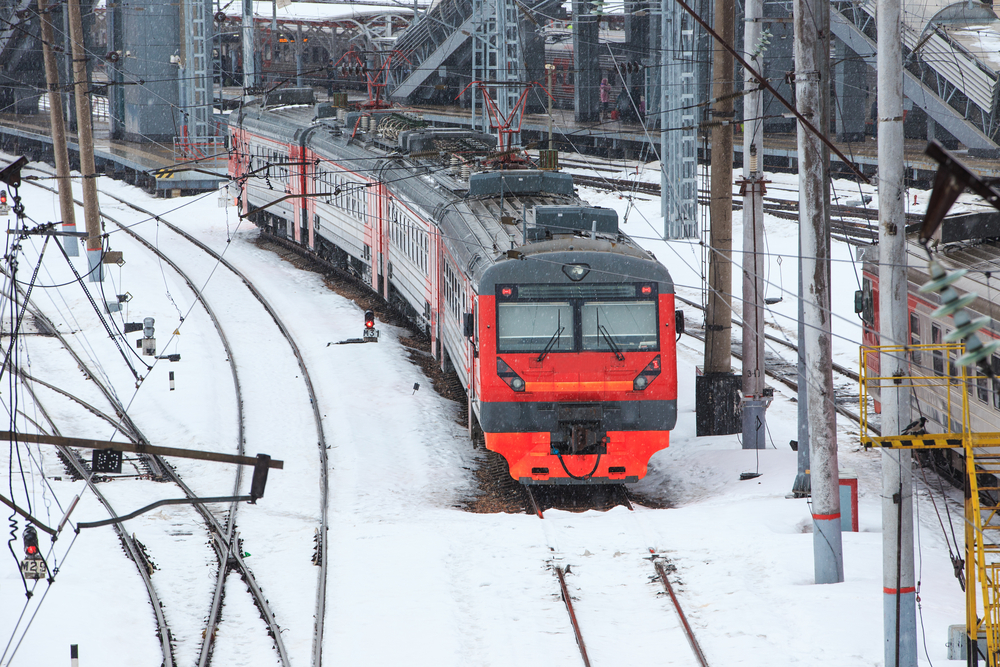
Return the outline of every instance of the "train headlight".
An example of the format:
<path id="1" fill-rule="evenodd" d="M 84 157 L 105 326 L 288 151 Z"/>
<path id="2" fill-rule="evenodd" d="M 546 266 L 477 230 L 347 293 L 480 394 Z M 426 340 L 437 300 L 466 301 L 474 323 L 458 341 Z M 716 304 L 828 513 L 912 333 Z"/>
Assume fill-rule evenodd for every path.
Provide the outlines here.
<path id="1" fill-rule="evenodd" d="M 661 363 L 660 356 L 656 355 L 650 362 L 633 381 L 633 391 L 641 391 L 648 387 L 651 382 L 661 373 Z"/>
<path id="2" fill-rule="evenodd" d="M 525 392 L 525 381 L 519 376 L 518 376 L 508 364 L 498 357 L 497 360 L 497 374 L 514 392 Z"/>
<path id="3" fill-rule="evenodd" d="M 583 279 L 590 272 L 590 267 L 585 264 L 568 264 L 563 266 L 563 273 L 573 281 L 577 282 Z"/>

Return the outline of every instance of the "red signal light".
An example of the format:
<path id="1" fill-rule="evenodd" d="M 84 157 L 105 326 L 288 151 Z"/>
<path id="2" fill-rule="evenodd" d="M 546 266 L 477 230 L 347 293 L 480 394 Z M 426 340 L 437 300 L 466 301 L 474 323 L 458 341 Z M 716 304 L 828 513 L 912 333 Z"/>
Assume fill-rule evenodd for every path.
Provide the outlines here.
<path id="1" fill-rule="evenodd" d="M 651 294 L 652 288 L 651 290 L 651 286 L 647 285 L 645 285 L 641 287 L 641 293 L 644 294 Z"/>
<path id="2" fill-rule="evenodd" d="M 512 288 L 508 287 L 505 287 L 501 289 L 501 294 L 504 296 L 511 296 L 513 292 Z"/>
<path id="3" fill-rule="evenodd" d="M 33 526 L 29 525 L 24 529 L 22 537 L 24 546 L 25 554 L 31 556 L 37 555 L 39 552 L 37 536 L 37 532 Z"/>
<path id="4" fill-rule="evenodd" d="M 0 205 L 6 205 L 7 203 L 7 194 L 6 190 L 0 190 Z"/>
<path id="5" fill-rule="evenodd" d="M 375 319 L 373 311 L 367 310 L 365 313 L 365 326 L 368 330 L 374 328 Z"/>

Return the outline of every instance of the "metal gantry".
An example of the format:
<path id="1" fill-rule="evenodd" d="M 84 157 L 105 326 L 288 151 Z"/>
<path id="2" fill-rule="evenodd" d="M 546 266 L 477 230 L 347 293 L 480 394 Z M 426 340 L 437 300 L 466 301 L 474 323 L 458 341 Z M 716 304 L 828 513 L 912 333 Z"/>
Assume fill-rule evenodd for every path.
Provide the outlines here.
<path id="1" fill-rule="evenodd" d="M 212 81 L 209 70 L 209 52 L 210 46 L 208 33 L 211 27 L 206 17 L 206 8 L 204 0 L 182 0 L 183 22 L 180 32 L 183 51 L 183 58 L 179 72 L 181 126 L 181 136 L 175 139 L 175 157 L 179 159 L 198 159 L 212 156 L 215 152 L 214 147 L 209 145 L 210 138 L 214 134 L 211 130 L 212 94 Z"/>
<path id="2" fill-rule="evenodd" d="M 965 575 L 967 650 L 971 655 L 978 650 L 986 656 L 987 667 L 1000 666 L 1000 432 L 972 432 L 969 397 L 986 376 L 970 375 L 965 367 L 956 365 L 953 360 L 963 353 L 963 343 L 901 346 L 862 346 L 860 350 L 860 441 L 862 445 L 912 451 L 959 449 L 963 451 L 966 483 L 965 504 Z M 912 434 L 881 436 L 871 434 L 868 417 L 874 403 L 879 398 L 878 387 L 887 382 L 893 383 L 911 395 L 926 419 L 914 427 Z M 884 354 L 908 356 L 911 360 L 911 376 L 881 376 L 879 359 Z M 920 358 L 935 359 L 935 371 L 920 366 Z M 924 427 L 933 427 L 934 422 L 945 429 L 943 433 L 923 433 Z"/>
<path id="3" fill-rule="evenodd" d="M 524 63 L 519 36 L 517 9 L 513 0 L 473 0 L 473 23 L 475 30 L 473 37 L 473 81 L 479 81 L 489 84 L 487 89 L 501 116 L 509 121 L 509 126 L 520 126 L 519 119 L 515 117 L 519 112 L 517 108 L 524 80 Z M 472 117 L 473 129 L 480 128 L 486 133 L 491 128 L 486 104 L 479 105 L 473 90 L 472 101 Z M 512 145 L 519 145 L 519 135 L 510 136 Z"/>
<path id="4" fill-rule="evenodd" d="M 685 239 L 698 237 L 697 200 L 698 196 L 697 163 L 697 141 L 698 109 L 695 98 L 697 91 L 697 62 L 695 56 L 695 21 L 671 0 L 661 0 L 661 33 L 662 37 L 660 101 L 661 117 L 661 213 L 664 220 L 664 239 Z"/>

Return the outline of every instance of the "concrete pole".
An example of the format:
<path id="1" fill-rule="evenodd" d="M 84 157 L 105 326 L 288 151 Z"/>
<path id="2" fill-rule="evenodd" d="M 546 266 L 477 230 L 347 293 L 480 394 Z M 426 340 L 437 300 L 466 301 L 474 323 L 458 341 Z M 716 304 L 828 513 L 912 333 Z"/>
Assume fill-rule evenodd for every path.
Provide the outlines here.
<path id="1" fill-rule="evenodd" d="M 713 127 L 711 135 L 710 230 L 710 251 L 708 271 L 709 292 L 706 313 L 706 335 L 704 369 L 705 375 L 731 372 L 732 274 L 732 236 L 733 134 L 731 124 Z M 712 113 L 714 120 L 731 121 L 734 114 L 734 104 L 731 94 L 734 88 L 734 59 L 726 49 L 716 44 L 713 51 L 713 98 L 720 99 L 713 107 Z M 732 0 L 715 0 L 715 30 L 726 44 L 733 44 L 735 35 L 734 20 L 734 8 Z"/>
<path id="2" fill-rule="evenodd" d="M 302 23 L 297 23 L 297 34 L 295 46 L 296 70 L 296 87 L 301 88 L 303 87 L 303 64 L 304 48 L 302 29 Z"/>
<path id="3" fill-rule="evenodd" d="M 259 84 L 256 68 L 255 30 L 252 0 L 243 0 L 242 15 L 243 77 L 243 85 L 245 89 L 254 87 Z"/>
<path id="4" fill-rule="evenodd" d="M 879 47 L 877 57 L 878 94 L 879 226 L 880 297 L 879 302 L 880 340 L 881 345 L 902 345 L 908 343 L 907 288 L 905 238 L 905 193 L 903 187 L 903 121 L 901 22 L 901 4 L 899 0 L 878 0 L 877 36 Z M 882 453 L 883 487 L 883 599 L 885 666 L 916 667 L 917 661 L 913 536 L 911 453 L 886 448 Z M 882 381 L 880 388 L 883 435 L 897 435 L 910 420 L 908 387 Z M 906 356 L 881 353 L 879 375 L 887 377 L 909 375 Z"/>
<path id="5" fill-rule="evenodd" d="M 743 168 L 743 320 L 742 336 L 743 366 L 743 429 L 742 448 L 747 449 L 764 449 L 766 445 L 764 353 L 764 341 L 763 274 L 764 270 L 763 237 L 763 201 L 764 187 L 762 162 L 763 156 L 763 96 L 759 90 L 744 96 Z M 757 71 L 763 71 L 760 39 L 762 31 L 763 0 L 745 0 L 744 57 Z M 744 70 L 744 90 L 751 90 L 759 86 L 759 82 Z"/>
<path id="6" fill-rule="evenodd" d="M 79 0 L 67 0 L 67 10 L 69 15 L 70 33 L 72 48 L 74 93 L 78 124 L 78 134 L 86 230 L 88 234 L 87 241 L 88 273 L 90 282 L 103 282 L 101 225 L 97 194 L 92 125 L 92 118 L 86 62 L 87 57 L 85 49 Z"/>
<path id="7" fill-rule="evenodd" d="M 75 212 L 70 175 L 70 167 L 61 94 L 59 87 L 60 82 L 57 63 L 52 49 L 53 39 L 53 30 L 50 17 L 45 0 L 39 0 L 39 12 L 41 23 L 41 36 L 44 64 L 48 91 L 51 133 L 53 140 L 54 155 L 58 184 L 61 221 L 66 231 L 76 231 Z M 69 255 L 78 256 L 78 240 L 74 237 L 64 237 L 64 244 Z"/>
<path id="8" fill-rule="evenodd" d="M 803 309 L 807 360 L 806 373 L 810 446 L 815 583 L 835 583 L 844 581 L 839 490 L 839 473 L 832 373 L 831 282 L 829 200 L 829 154 L 820 138 L 809 132 L 800 122 L 797 126 L 801 240 L 801 265 L 806 298 Z M 824 0 L 795 0 L 793 17 L 795 34 L 795 77 L 797 110 L 822 132 L 829 129 L 829 4 Z"/>
<path id="9" fill-rule="evenodd" d="M 804 306 L 803 276 L 801 262 L 802 239 L 800 226 L 799 237 L 800 259 L 798 282 L 798 321 L 797 338 L 799 342 L 797 356 L 797 474 L 793 484 L 792 497 L 799 498 L 811 496 L 809 443 L 808 404 L 808 387 L 806 375 L 807 357 L 805 343 Z"/>

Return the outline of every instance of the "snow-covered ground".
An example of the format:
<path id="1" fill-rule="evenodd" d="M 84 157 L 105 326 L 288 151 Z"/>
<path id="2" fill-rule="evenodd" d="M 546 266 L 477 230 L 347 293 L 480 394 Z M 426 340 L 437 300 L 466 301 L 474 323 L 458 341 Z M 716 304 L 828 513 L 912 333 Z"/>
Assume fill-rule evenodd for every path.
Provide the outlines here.
<path id="1" fill-rule="evenodd" d="M 123 184 L 101 179 L 100 186 L 156 211 L 213 246 L 255 281 L 289 326 L 316 383 L 329 457 L 330 493 L 329 574 L 324 659 L 331 665 L 580 665 L 580 655 L 550 565 L 565 566 L 592 664 L 695 664 L 648 557 L 652 548 L 677 568 L 672 578 L 710 665 L 883 665 L 880 454 L 859 449 L 856 424 L 839 420 L 840 465 L 858 474 L 860 532 L 844 534 L 845 583 L 814 585 L 809 502 L 786 498 L 795 476 L 796 405 L 780 385 L 767 415 L 770 449 L 743 451 L 736 436 L 695 438 L 694 369 L 701 361 L 700 343 L 685 336 L 679 345 L 679 418 L 669 449 L 657 454 L 637 490 L 670 508 L 576 513 L 549 510 L 543 522 L 529 515 L 473 514 L 460 509 L 474 491 L 478 455 L 456 421 L 458 407 L 435 394 L 400 342 L 406 332 L 384 323 L 378 345 L 326 345 L 360 334 L 362 310 L 329 290 L 316 274 L 303 272 L 253 244 L 256 231 L 208 196 L 159 201 Z M 285 344 L 242 286 L 205 254 L 106 197 L 101 207 L 152 240 L 190 272 L 225 325 L 243 383 L 248 455 L 263 452 L 285 461 L 284 470 L 271 471 L 265 498 L 240 510 L 239 524 L 248 561 L 275 609 L 294 665 L 309 661 L 317 570 L 312 564 L 312 532 L 318 512 L 317 435 L 298 370 Z M 237 411 L 227 359 L 210 321 L 176 272 L 109 225 L 111 248 L 125 252 L 126 265 L 109 269 L 104 292 L 133 296 L 119 322 L 155 317 L 160 351 L 182 353 L 180 363 L 158 362 L 139 388 L 76 285 L 35 291 L 34 300 L 111 381 L 153 444 L 235 452 Z M 81 665 L 155 665 L 160 661 L 152 612 L 136 572 L 109 527 L 62 534 L 49 558 L 61 568 L 53 586 L 39 585 L 27 606 L 18 568 L 22 522 L 18 518 L 9 554 L 0 563 L 0 664 L 57 664 L 68 660 L 68 644 L 80 644 Z M 151 578 L 163 598 L 179 664 L 190 665 L 197 655 L 216 571 L 207 531 L 190 507 L 163 507 L 126 523 L 159 567 Z M 920 664 L 945 664 L 947 627 L 964 621 L 964 596 L 952 574 L 946 543 L 923 483 L 917 483 Z M 700 302 L 702 251 L 697 242 L 661 242 L 658 199 L 639 196 L 631 203 L 612 194 L 582 189 L 587 200 L 628 214 L 623 226 L 670 268 L 681 295 Z M 50 526 L 84 484 L 69 481 L 50 447 L 20 447 L 20 459 L 4 447 L 0 459 L 10 479 L 0 492 L 27 505 Z M 252 666 L 278 664 L 276 654 L 242 581 L 229 577 L 214 664 Z M 767 217 L 768 294 L 784 298 L 769 311 L 769 321 L 793 339 L 797 276 L 795 224 Z M 30 373 L 111 410 L 54 339 L 23 335 L 17 361 Z M 847 246 L 834 242 L 836 360 L 855 367 L 860 333 L 852 302 L 861 274 Z M 66 436 L 108 438 L 110 426 L 48 390 L 37 394 Z M 181 492 L 173 486 L 135 479 L 102 485 L 120 513 Z M 201 494 L 224 495 L 233 491 L 231 466 L 177 461 L 179 471 Z M 55 197 L 26 185 L 21 188 L 28 215 L 38 223 L 60 218 Z M 49 245 L 38 283 L 53 286 L 72 279 L 62 255 Z M 102 520 L 106 513 L 86 491 L 73 521 Z M 18 276 L 27 281 L 43 241 L 28 238 Z M 774 174 L 772 190 L 794 198 L 795 177 Z M 21 395 L 16 409 L 45 424 L 29 397 Z M 950 519 L 961 537 L 961 519 L 952 494 Z M 0 392 L 9 411 L 14 401 L 5 382 Z M 733 235 L 737 251 L 742 237 L 738 212 Z M 763 476 L 740 482 L 740 473 L 757 470 Z M 18 429 L 32 430 L 25 417 L 18 417 Z"/>

